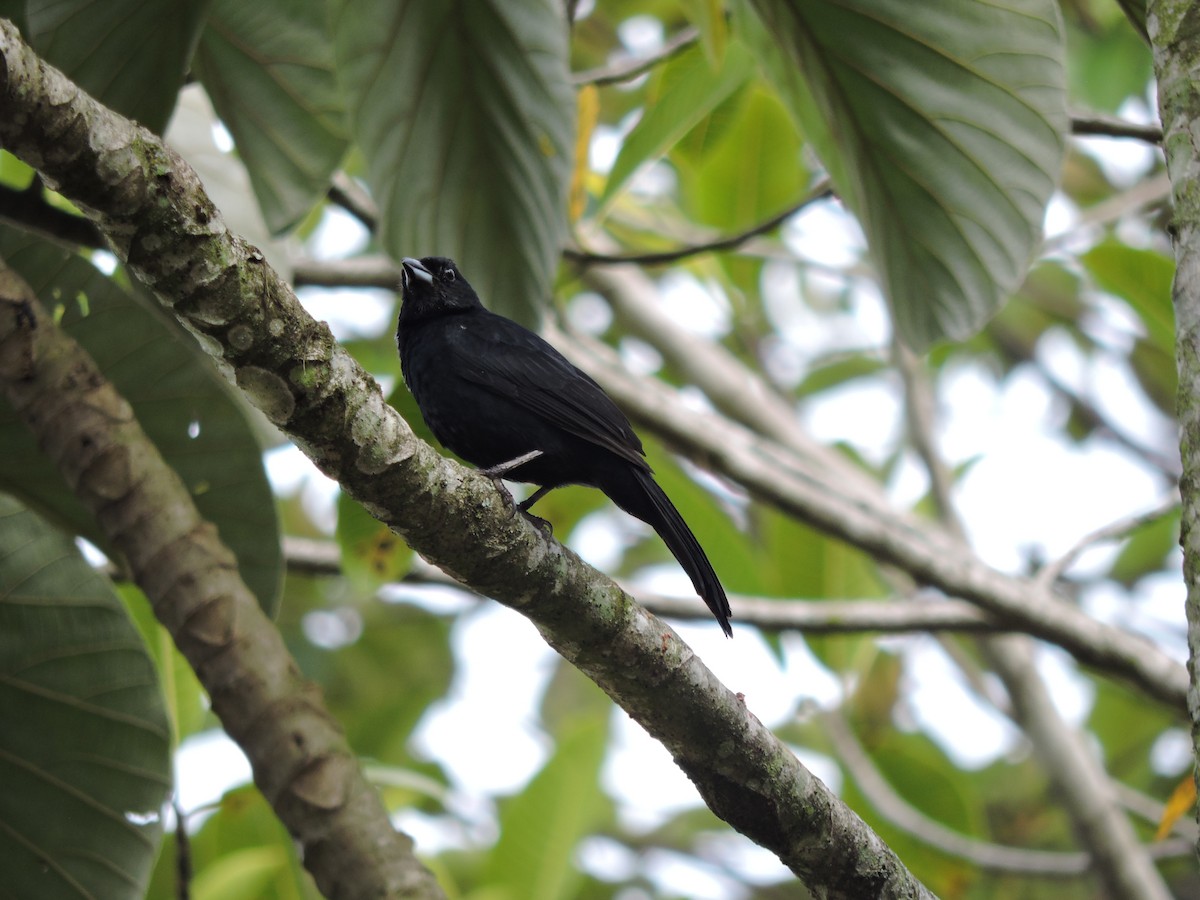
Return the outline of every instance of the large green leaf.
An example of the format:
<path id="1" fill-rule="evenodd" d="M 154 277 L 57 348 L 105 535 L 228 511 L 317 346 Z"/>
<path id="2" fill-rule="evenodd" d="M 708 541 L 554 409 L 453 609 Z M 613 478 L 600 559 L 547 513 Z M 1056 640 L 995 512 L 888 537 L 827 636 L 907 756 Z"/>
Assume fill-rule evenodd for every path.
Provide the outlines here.
<path id="1" fill-rule="evenodd" d="M 1151 250 L 1139 249 L 1111 240 L 1097 245 L 1079 258 L 1100 288 L 1126 301 L 1142 320 L 1149 335 L 1160 348 L 1170 351 L 1174 348 L 1175 325 L 1172 301 L 1172 284 L 1176 265 L 1168 256 Z"/>
<path id="2" fill-rule="evenodd" d="M 753 58 L 745 47 L 737 44 L 730 47 L 723 64 L 715 69 L 698 48 L 690 50 L 663 66 L 648 87 L 641 118 L 625 140 L 609 174 L 600 203 L 606 205 L 642 164 L 662 155 L 749 80 L 754 70 Z"/>
<path id="3" fill-rule="evenodd" d="M 170 730 L 152 664 L 138 634 L 107 582 L 91 570 L 69 538 L 8 497 L 0 494 L 0 723 L 0 844 L 5 896 L 43 898 L 142 898 L 161 838 L 160 812 L 170 789 Z"/>
<path id="4" fill-rule="evenodd" d="M 210 0 L 58 0 L 54 2 L 31 2 L 27 4 L 28 39 L 40 55 L 59 68 L 101 102 L 161 134 L 186 76 Z"/>
<path id="5" fill-rule="evenodd" d="M 302 219 L 322 196 L 349 143 L 334 68 L 324 0 L 272 0 L 248 4 L 242 0 L 215 0 L 196 54 L 196 69 L 221 119 L 232 134 L 240 156 L 247 169 L 269 228 L 277 234 Z"/>
<path id="6" fill-rule="evenodd" d="M 920 349 L 941 337 L 964 338 L 978 329 L 1022 278 L 1040 239 L 1044 208 L 1054 189 L 1063 157 L 1067 127 L 1062 27 L 1057 6 L 1052 0 L 1009 0 L 1004 4 L 962 0 L 938 0 L 917 4 L 896 0 L 751 0 L 767 28 L 747 27 L 767 58 L 796 115 L 827 168 L 840 196 L 860 219 L 901 337 Z"/>
<path id="7" fill-rule="evenodd" d="M 450 646 L 451 620 L 406 604 L 383 604 L 364 594 L 359 609 L 362 621 L 362 636 L 336 651 L 305 657 L 310 671 L 321 680 L 330 707 L 357 753 L 395 765 L 409 765 L 413 762 L 409 742 L 414 728 L 433 702 L 447 694 L 455 673 L 455 659 Z"/>
<path id="8" fill-rule="evenodd" d="M 607 807 L 599 783 L 600 767 L 605 756 L 609 703 L 601 694 L 588 692 L 586 707 L 570 720 L 558 723 L 556 752 L 524 791 L 505 802 L 500 815 L 501 835 L 489 856 L 480 884 L 487 885 L 486 896 L 523 900 L 551 900 L 572 896 L 581 875 L 573 864 L 577 843 L 600 823 Z"/>
<path id="9" fill-rule="evenodd" d="M 700 221 L 729 230 L 753 225 L 779 212 L 800 196 L 808 177 L 801 156 L 802 142 L 778 98 L 768 90 L 756 88 L 742 92 L 734 120 L 694 166 L 676 163 L 681 170 L 687 208 Z"/>
<path id="10" fill-rule="evenodd" d="M 551 281 L 565 233 L 566 191 L 572 168 L 574 96 L 568 79 L 566 27 L 561 4 L 552 0 L 478 0 L 465 4 L 380 0 L 338 0 L 332 4 L 337 65 L 357 141 L 367 162 L 367 177 L 381 210 L 381 240 L 392 257 L 434 254 L 455 257 L 486 303 L 529 324 L 536 321 L 549 298 Z"/>
<path id="11" fill-rule="evenodd" d="M 190 490 L 201 515 L 218 526 L 221 537 L 237 556 L 242 576 L 268 614 L 275 609 L 281 584 L 282 560 L 273 496 L 263 468 L 260 449 L 243 412 L 228 388 L 192 339 L 81 258 L 10 229 L 0 228 L 0 255 L 27 280 L 44 303 L 61 303 L 62 327 L 84 347 L 133 408 L 140 424 Z M 0 401 L 0 486 L 102 547 L 106 541 L 88 512 L 79 503 L 7 403 Z"/>
<path id="12" fill-rule="evenodd" d="M 188 863 L 194 873 L 190 896 L 194 900 L 296 900 L 319 897 L 318 893 L 296 858 L 295 844 L 258 790 L 252 784 L 229 790 L 205 819 L 192 818 Z M 172 900 L 179 896 L 180 863 L 176 841 L 167 841 L 163 848 L 146 897 L 155 900 Z"/>

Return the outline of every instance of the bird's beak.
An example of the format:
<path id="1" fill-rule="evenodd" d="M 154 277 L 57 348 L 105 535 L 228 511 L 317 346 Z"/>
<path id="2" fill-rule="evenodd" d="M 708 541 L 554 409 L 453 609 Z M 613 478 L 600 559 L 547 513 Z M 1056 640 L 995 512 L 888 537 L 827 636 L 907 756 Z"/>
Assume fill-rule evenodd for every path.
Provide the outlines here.
<path id="1" fill-rule="evenodd" d="M 433 282 L 433 276 L 423 265 L 419 260 L 412 258 L 403 258 L 401 262 L 402 268 L 402 279 L 405 286 L 407 287 L 410 277 L 432 284 Z"/>

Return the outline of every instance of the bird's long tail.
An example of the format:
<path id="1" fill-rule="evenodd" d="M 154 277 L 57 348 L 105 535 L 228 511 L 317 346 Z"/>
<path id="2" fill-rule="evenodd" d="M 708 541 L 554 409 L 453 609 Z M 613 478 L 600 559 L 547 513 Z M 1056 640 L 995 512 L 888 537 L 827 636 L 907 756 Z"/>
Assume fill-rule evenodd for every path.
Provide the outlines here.
<path id="1" fill-rule="evenodd" d="M 654 479 L 650 472 L 626 466 L 622 471 L 622 477 L 606 481 L 602 488 L 619 507 L 653 527 L 690 578 L 697 593 L 705 602 L 719 623 L 726 636 L 733 636 L 729 620 L 731 612 L 725 592 L 705 553 L 681 515 Z"/>

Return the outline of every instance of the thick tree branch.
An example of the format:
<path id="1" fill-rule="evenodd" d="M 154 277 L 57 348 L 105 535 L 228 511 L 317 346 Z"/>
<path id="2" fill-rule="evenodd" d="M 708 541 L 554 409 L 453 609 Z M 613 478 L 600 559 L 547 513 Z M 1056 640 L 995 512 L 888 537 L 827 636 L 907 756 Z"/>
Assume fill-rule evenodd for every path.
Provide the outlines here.
<path id="1" fill-rule="evenodd" d="M 1139 844 L 1130 823 L 1117 802 L 1114 785 L 1081 733 L 1069 727 L 1056 709 L 1034 662 L 1034 644 L 1023 636 L 981 638 L 976 644 L 1002 682 L 1010 699 L 1013 718 L 1027 736 L 1062 801 L 1080 842 L 1086 847 L 1103 884 L 1113 897 L 1128 900 L 1169 900 L 1170 893 L 1148 855 Z M 952 477 L 935 444 L 935 417 L 933 391 L 919 360 L 897 342 L 895 358 L 905 386 L 907 420 L 910 437 L 929 474 L 939 519 L 965 545 L 968 537 L 952 501 Z"/>
<path id="2" fill-rule="evenodd" d="M 1075 877 L 1091 872 L 1095 865 L 1093 857 L 1085 852 L 1059 852 L 1027 849 L 996 844 L 963 835 L 932 819 L 910 804 L 892 788 L 854 735 L 848 723 L 839 712 L 828 712 L 820 716 L 837 758 L 879 814 L 890 823 L 940 851 L 959 857 L 984 870 L 1028 875 Z M 1167 844 L 1161 842 L 1141 848 L 1139 852 L 1155 858 L 1184 855 L 1190 848 L 1186 841 L 1175 840 Z"/>
<path id="3" fill-rule="evenodd" d="M 1176 320 L 1176 361 L 1179 378 L 1177 405 L 1183 473 L 1181 479 L 1181 544 L 1183 549 L 1190 683 L 1186 699 L 1191 717 L 1196 777 L 1200 778 L 1200 545 L 1200 134 L 1197 129 L 1200 119 L 1200 55 L 1194 5 L 1182 0 L 1149 0 L 1147 22 L 1158 86 L 1159 115 L 1163 124 L 1165 157 L 1172 187 L 1174 213 L 1172 228 L 1176 261 L 1173 295 Z"/>
<path id="4" fill-rule="evenodd" d="M 411 840 L 394 831 L 376 792 L 367 784 L 341 730 L 325 708 L 317 688 L 304 679 L 278 633 L 238 574 L 235 558 L 196 509 L 188 490 L 142 431 L 131 410 L 79 345 L 54 325 L 25 282 L 0 260 L 0 384 L 7 398 L 131 568 L 134 577 L 208 693 L 214 712 L 251 761 L 257 785 L 303 849 L 303 859 L 325 896 L 332 898 L 400 897 L 439 898 L 444 896 L 430 873 L 414 858 Z"/>
<path id="5" fill-rule="evenodd" d="M 690 409 L 670 387 L 654 379 L 636 377 L 623 368 L 609 347 L 558 332 L 550 335 L 558 348 L 602 385 L 638 424 L 659 436 L 682 455 L 741 484 L 755 496 L 907 572 L 918 584 L 934 586 L 950 596 L 965 599 L 1018 624 L 1019 630 L 1060 645 L 1082 662 L 1131 681 L 1151 696 L 1182 710 L 1187 688 L 1187 673 L 1150 641 L 1092 619 L 1059 596 L 1026 580 L 994 570 L 934 523 L 920 522 L 892 508 L 876 486 L 870 495 L 853 488 L 810 460 L 719 416 Z"/>
<path id="6" fill-rule="evenodd" d="M 154 136 L 101 106 L 32 54 L 9 23 L 0 21 L 0 143 L 45 173 L 101 227 L 120 259 L 147 284 L 269 418 L 293 437 L 317 466 L 439 567 L 530 617 L 550 644 L 594 680 L 670 751 L 715 813 L 778 856 L 815 892 L 830 897 L 929 897 L 886 845 L 793 755 L 666 625 L 637 606 L 610 581 L 511 511 L 487 479 L 437 455 L 384 403 L 378 387 L 306 312 L 258 251 L 228 231 L 189 167 Z"/>

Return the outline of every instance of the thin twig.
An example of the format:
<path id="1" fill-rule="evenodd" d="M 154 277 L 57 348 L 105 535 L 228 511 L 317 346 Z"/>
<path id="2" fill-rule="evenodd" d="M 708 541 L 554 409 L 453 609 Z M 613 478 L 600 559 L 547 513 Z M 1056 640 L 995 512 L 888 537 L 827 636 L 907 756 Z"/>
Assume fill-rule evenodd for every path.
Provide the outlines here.
<path id="1" fill-rule="evenodd" d="M 990 633 L 1005 631 L 1010 627 L 997 618 L 964 601 L 952 600 L 812 600 L 756 597 L 731 594 L 729 598 L 734 618 L 739 622 L 768 631 L 799 630 L 809 634 L 901 633 L 943 631 Z M 286 564 L 290 572 L 314 576 L 332 576 L 342 572 L 339 550 L 334 542 L 285 536 L 283 545 Z M 623 584 L 624 588 L 651 612 L 670 619 L 707 621 L 711 616 L 694 597 L 669 597 L 645 591 Z M 402 581 L 406 584 L 447 586 L 461 589 L 462 585 L 432 566 L 418 559 Z"/>
<path id="2" fill-rule="evenodd" d="M 190 837 L 187 824 L 187 816 L 181 807 L 177 794 L 171 800 L 176 820 L 176 892 L 177 900 L 190 900 L 193 871 Z"/>
<path id="3" fill-rule="evenodd" d="M 400 282 L 399 268 L 389 259 L 382 256 L 364 256 L 338 260 L 317 260 L 309 258 L 298 259 L 293 264 L 292 278 L 294 287 L 308 286 L 398 289 Z"/>
<path id="4" fill-rule="evenodd" d="M 666 41 L 660 49 L 650 56 L 619 60 L 608 65 L 572 74 L 572 81 L 577 86 L 589 85 L 602 86 L 625 82 L 635 79 L 656 66 L 668 60 L 697 42 L 700 36 L 699 30 L 693 26 L 688 26 Z"/>
<path id="5" fill-rule="evenodd" d="M 1086 549 L 1095 544 L 1124 538 L 1137 529 L 1170 514 L 1179 508 L 1179 499 L 1173 496 L 1162 501 L 1152 509 L 1119 519 L 1084 536 L 1064 554 L 1057 559 L 1043 566 L 1034 578 L 1035 583 L 1050 589 Z"/>
<path id="6" fill-rule="evenodd" d="M 744 231 L 709 241 L 684 246 L 668 251 L 622 254 L 595 253 L 573 248 L 565 248 L 562 255 L 566 260 L 584 266 L 599 264 L 617 264 L 662 265 L 700 254 L 736 249 L 751 239 L 774 230 L 794 215 L 813 203 L 833 195 L 832 186 L 828 178 L 823 178 L 796 203 L 766 220 Z"/>
<path id="7" fill-rule="evenodd" d="M 358 219 L 368 231 L 373 232 L 377 230 L 380 214 L 379 208 L 368 192 L 343 171 L 339 171 L 334 174 L 328 193 L 329 199 Z"/>
<path id="8" fill-rule="evenodd" d="M 1071 130 L 1075 136 L 1100 136 L 1137 139 L 1154 144 L 1160 144 L 1162 140 L 1162 130 L 1160 126 L 1152 124 L 1140 124 L 1113 117 L 1091 114 L 1071 114 Z"/>

